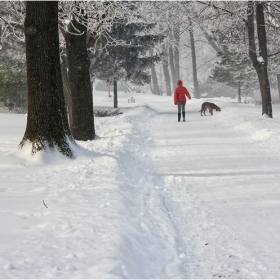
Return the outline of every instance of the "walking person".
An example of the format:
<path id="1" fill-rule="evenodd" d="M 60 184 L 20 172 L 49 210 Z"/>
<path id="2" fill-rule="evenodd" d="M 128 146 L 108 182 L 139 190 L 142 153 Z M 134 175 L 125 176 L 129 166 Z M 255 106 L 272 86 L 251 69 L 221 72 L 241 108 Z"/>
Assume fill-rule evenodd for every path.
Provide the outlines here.
<path id="1" fill-rule="evenodd" d="M 185 121 L 185 113 L 186 97 L 190 100 L 191 98 L 191 96 L 187 89 L 182 85 L 182 80 L 178 80 L 177 82 L 177 86 L 174 92 L 174 104 L 177 105 L 178 109 L 178 121 L 179 123 L 181 119 L 181 115 L 182 113 L 184 123 Z"/>

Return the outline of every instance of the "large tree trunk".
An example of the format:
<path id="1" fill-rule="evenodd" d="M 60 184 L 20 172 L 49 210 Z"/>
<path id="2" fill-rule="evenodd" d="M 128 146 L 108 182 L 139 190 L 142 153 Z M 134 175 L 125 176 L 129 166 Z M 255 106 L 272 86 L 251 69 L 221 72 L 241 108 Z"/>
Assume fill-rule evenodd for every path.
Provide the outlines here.
<path id="1" fill-rule="evenodd" d="M 170 80 L 169 67 L 168 62 L 168 58 L 166 48 L 164 45 L 163 48 L 164 56 L 162 62 L 164 78 L 166 87 L 166 92 L 167 96 L 171 96 L 172 94 Z"/>
<path id="2" fill-rule="evenodd" d="M 93 101 L 90 77 L 89 69 L 90 65 L 90 62 L 87 51 L 87 27 L 77 21 L 75 17 L 74 17 L 68 26 L 68 32 L 65 33 L 68 71 L 68 75 L 70 86 L 70 102 L 71 110 L 69 110 L 70 127 L 73 137 L 77 140 L 87 141 L 88 140 L 93 140 L 95 136 L 93 106 Z"/>
<path id="3" fill-rule="evenodd" d="M 27 79 L 28 91 L 28 107 L 27 124 L 25 133 L 19 147 L 22 148 L 31 144 L 31 153 L 34 154 L 39 151 L 49 149 L 54 150 L 56 149 L 68 157 L 73 157 L 72 151 L 69 145 L 69 141 L 75 143 L 71 135 L 68 122 L 63 92 L 62 80 L 60 68 L 59 46 L 58 25 L 58 1 L 26 1 L 25 33 L 26 47 Z"/>
<path id="4" fill-rule="evenodd" d="M 196 54 L 195 43 L 194 39 L 193 32 L 192 24 L 190 22 L 190 27 L 189 31 L 191 47 L 192 61 L 193 75 L 194 93 L 195 96 L 198 100 L 200 97 L 199 86 L 198 82 L 197 73 Z"/>
<path id="5" fill-rule="evenodd" d="M 256 3 L 249 0 L 248 5 L 247 14 L 248 24 L 249 50 L 249 55 L 255 69 L 257 73 L 259 81 L 262 100 L 262 115 L 265 114 L 272 118 L 272 107 L 271 98 L 270 87 L 267 69 L 268 62 L 267 51 L 267 45 L 265 24 L 263 6 L 263 2 L 258 2 Z M 254 14 L 254 8 L 256 4 L 256 13 L 257 31 L 259 46 L 259 57 L 263 57 L 263 62 L 259 61 L 257 56 L 255 40 Z"/>

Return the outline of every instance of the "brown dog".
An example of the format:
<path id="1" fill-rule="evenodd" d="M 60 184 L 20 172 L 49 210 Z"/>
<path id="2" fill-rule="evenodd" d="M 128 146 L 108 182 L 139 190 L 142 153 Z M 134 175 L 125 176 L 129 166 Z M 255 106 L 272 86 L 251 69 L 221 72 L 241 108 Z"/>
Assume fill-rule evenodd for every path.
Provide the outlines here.
<path id="1" fill-rule="evenodd" d="M 220 106 L 219 108 L 216 104 L 209 102 L 204 102 L 203 104 L 202 102 L 201 109 L 199 112 L 201 112 L 201 117 L 203 112 L 205 117 L 205 114 L 206 116 L 205 111 L 208 109 L 211 115 L 213 115 L 213 109 L 216 109 L 216 111 L 221 111 Z"/>

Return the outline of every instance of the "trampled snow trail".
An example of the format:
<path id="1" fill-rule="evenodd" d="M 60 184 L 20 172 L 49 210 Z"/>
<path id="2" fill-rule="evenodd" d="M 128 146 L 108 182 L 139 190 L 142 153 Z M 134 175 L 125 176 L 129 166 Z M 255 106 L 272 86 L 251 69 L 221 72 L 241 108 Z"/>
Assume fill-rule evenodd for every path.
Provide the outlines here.
<path id="1" fill-rule="evenodd" d="M 279 192 L 275 178 L 279 178 L 279 157 L 274 156 L 272 152 L 266 151 L 261 141 L 256 141 L 245 132 L 238 131 L 222 122 L 222 116 L 217 113 L 213 116 L 201 117 L 198 112 L 188 110 L 186 122 L 177 123 L 175 114 L 157 114 L 147 123 L 142 118 L 134 119 L 134 125 L 140 125 L 135 122 L 142 122 L 142 133 L 146 132 L 151 140 L 146 142 L 141 153 L 146 155 L 142 162 L 152 162 L 152 166 L 146 166 L 150 173 L 157 177 L 159 189 L 163 191 L 162 199 L 169 216 L 169 222 L 172 221 L 177 241 L 176 245 L 182 265 L 180 266 L 183 278 L 274 278 L 280 276 L 278 260 L 280 256 L 279 251 L 277 256 L 270 254 L 280 242 L 280 237 L 275 241 L 275 231 L 280 229 L 276 219 L 275 211 L 270 204 L 274 194 Z M 259 193 L 259 201 L 253 201 L 252 197 L 256 197 L 255 192 Z M 248 179 L 250 174 L 250 182 L 243 182 L 244 178 Z M 269 220 L 265 220 L 265 215 L 270 216 Z M 255 211 L 261 213 L 255 217 Z"/>
<path id="2" fill-rule="evenodd" d="M 74 160 L 56 161 L 50 164 L 31 164 L 8 157 L 0 157 L 1 178 L 0 221 L 6 228 L 0 231 L 0 277 L 5 278 L 208 278 L 280 278 L 279 266 L 280 250 L 276 249 L 280 244 L 278 216 L 279 204 L 279 155 L 266 147 L 262 141 L 268 133 L 250 135 L 241 129 L 235 130 L 224 111 L 211 117 L 201 117 L 194 103 L 187 104 L 187 122 L 177 123 L 176 108 L 158 113 L 146 107 L 140 107 L 124 110 L 124 114 L 111 118 L 100 118 L 96 120 L 96 130 L 100 133 L 95 140 L 81 143 L 86 149 Z M 0 120 L 9 133 L 0 138 L 2 144 L 1 154 L 20 143 L 26 116 L 9 114 Z M 163 103 L 170 105 L 170 101 L 162 97 Z M 14 125 L 20 120 L 20 126 Z M 157 99 L 154 104 L 160 105 Z M 43 199 L 48 208 L 43 205 Z"/>
<path id="3" fill-rule="evenodd" d="M 122 238 L 122 246 L 119 250 L 124 253 L 121 259 L 126 271 L 125 276 L 129 278 L 186 278 L 188 274 L 185 266 L 182 260 L 183 254 L 181 246 L 183 239 L 176 227 L 165 203 L 165 191 L 162 184 L 161 178 L 155 171 L 149 155 L 150 149 L 150 144 L 154 142 L 149 136 L 149 132 L 144 124 L 150 121 L 154 116 L 153 112 L 144 108 L 139 108 L 135 113 L 130 112 L 126 118 L 126 121 L 132 124 L 132 134 L 128 136 L 124 142 L 124 150 L 119 152 L 126 154 L 117 155 L 117 157 L 122 159 L 119 164 L 127 183 L 122 189 L 127 200 L 125 204 L 130 217 L 129 223 L 130 225 Z"/>
<path id="4" fill-rule="evenodd" d="M 6 278 L 173 278 L 185 278 L 188 274 L 182 259 L 184 258 L 183 239 L 174 223 L 165 202 L 165 191 L 162 187 L 161 179 L 149 163 L 149 144 L 152 140 L 147 131 L 133 124 L 147 121 L 154 115 L 145 108 L 139 108 L 127 113 L 125 122 L 120 121 L 116 118 L 105 118 L 98 121 L 97 130 L 103 132 L 96 140 L 82 143 L 88 150 L 83 153 L 75 160 L 58 161 L 53 164 L 26 164 L 10 158 L 2 158 L 1 167 L 6 172 L 2 177 L 1 210 L 1 218 L 7 223 L 6 217 L 12 222 L 6 228 L 6 235 L 0 234 L 6 240 L 1 245 L 0 259 L 1 277 Z M 108 122 L 115 122 L 116 126 L 111 126 Z M 16 138 L 14 145 L 19 142 Z"/>

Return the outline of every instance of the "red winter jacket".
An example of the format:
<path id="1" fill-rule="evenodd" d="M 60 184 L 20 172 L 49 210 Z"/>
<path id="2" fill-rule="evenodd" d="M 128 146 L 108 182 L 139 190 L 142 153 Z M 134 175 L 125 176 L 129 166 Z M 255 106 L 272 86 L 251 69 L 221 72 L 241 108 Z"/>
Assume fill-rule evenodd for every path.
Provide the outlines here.
<path id="1" fill-rule="evenodd" d="M 174 104 L 177 105 L 177 102 L 182 101 L 186 101 L 186 97 L 187 95 L 188 99 L 191 99 L 191 95 L 190 94 L 186 88 L 182 86 L 179 86 L 175 89 L 174 94 Z"/>

